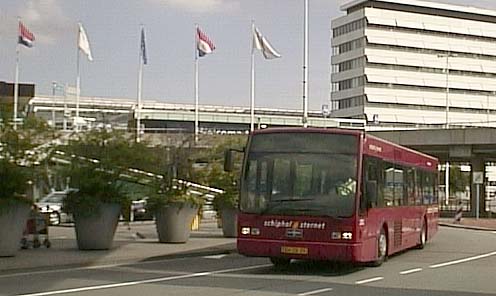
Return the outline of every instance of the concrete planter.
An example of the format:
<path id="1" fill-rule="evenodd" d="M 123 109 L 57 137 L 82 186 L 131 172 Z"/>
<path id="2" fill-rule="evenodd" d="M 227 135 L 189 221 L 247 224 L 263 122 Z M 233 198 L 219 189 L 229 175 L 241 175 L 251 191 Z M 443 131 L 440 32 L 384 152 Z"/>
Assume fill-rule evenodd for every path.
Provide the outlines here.
<path id="1" fill-rule="evenodd" d="M 89 216 L 82 216 L 77 213 L 74 214 L 76 237 L 79 250 L 106 250 L 111 248 L 121 208 L 119 204 L 103 204 L 98 214 Z"/>
<path id="2" fill-rule="evenodd" d="M 8 206 L 0 210 L 0 257 L 16 256 L 14 255 L 20 247 L 20 242 L 23 235 L 23 230 L 25 229 L 30 210 L 30 206 L 27 204 L 19 202 L 12 206 Z"/>
<path id="3" fill-rule="evenodd" d="M 238 210 L 235 208 L 224 208 L 220 210 L 220 214 L 222 222 L 222 226 L 223 234 L 224 237 L 237 237 L 237 216 Z"/>
<path id="4" fill-rule="evenodd" d="M 159 239 L 159 242 L 164 243 L 183 243 L 187 242 L 190 236 L 191 226 L 194 218 L 198 211 L 199 206 L 188 203 L 174 203 L 162 208 L 157 211 L 155 216 L 156 218 L 156 226 Z"/>

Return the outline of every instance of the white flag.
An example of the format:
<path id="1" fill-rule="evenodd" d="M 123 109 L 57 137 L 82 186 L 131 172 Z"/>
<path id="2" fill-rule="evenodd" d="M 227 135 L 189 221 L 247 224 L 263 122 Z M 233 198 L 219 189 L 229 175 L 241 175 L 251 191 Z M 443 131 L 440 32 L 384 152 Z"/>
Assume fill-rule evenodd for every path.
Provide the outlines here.
<path id="1" fill-rule="evenodd" d="M 255 28 L 253 34 L 253 39 L 252 50 L 256 48 L 257 49 L 261 51 L 266 59 L 271 59 L 280 58 L 281 56 L 272 46 L 268 41 L 260 32 L 257 28 Z"/>
<path id="2" fill-rule="evenodd" d="M 85 54 L 86 54 L 89 61 L 91 61 L 93 60 L 90 47 L 89 41 L 85 31 L 81 23 L 79 23 L 79 31 L 78 46 L 81 51 Z"/>

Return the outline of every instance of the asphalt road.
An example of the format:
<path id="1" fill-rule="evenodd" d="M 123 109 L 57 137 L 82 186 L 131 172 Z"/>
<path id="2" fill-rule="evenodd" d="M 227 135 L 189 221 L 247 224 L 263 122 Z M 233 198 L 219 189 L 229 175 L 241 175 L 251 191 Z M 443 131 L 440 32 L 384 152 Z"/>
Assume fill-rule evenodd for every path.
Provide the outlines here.
<path id="1" fill-rule="evenodd" d="M 212 296 L 235 295 L 397 295 L 496 295 L 496 233 L 441 227 L 440 231 L 424 250 L 411 250 L 392 257 L 379 268 L 326 263 L 293 262 L 289 268 L 277 269 L 272 266 L 267 259 L 243 257 L 237 254 L 181 258 L 121 265 L 94 266 L 86 268 L 53 270 L 25 270 L 21 272 L 0 274 L 0 295 L 114 295 L 118 296 L 133 295 L 191 295 Z"/>

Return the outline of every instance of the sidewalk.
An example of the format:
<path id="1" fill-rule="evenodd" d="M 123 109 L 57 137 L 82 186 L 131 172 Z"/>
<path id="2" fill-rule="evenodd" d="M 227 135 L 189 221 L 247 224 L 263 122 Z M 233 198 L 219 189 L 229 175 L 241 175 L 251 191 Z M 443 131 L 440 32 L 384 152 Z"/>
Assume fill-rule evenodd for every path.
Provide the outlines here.
<path id="1" fill-rule="evenodd" d="M 127 225 L 119 224 L 114 239 L 113 247 L 109 250 L 101 251 L 80 251 L 77 247 L 73 227 L 49 227 L 49 236 L 52 246 L 48 249 L 43 246 L 37 249 L 18 250 L 15 257 L 0 257 L 0 274 L 7 271 L 11 272 L 24 269 L 42 269 L 65 268 L 129 263 L 158 260 L 168 258 L 221 254 L 235 252 L 235 238 L 224 238 L 221 231 L 213 220 L 201 221 L 199 230 L 191 232 L 191 236 L 188 242 L 183 244 L 169 244 L 159 243 L 154 222 L 136 222 L 132 223 L 129 230 Z"/>
<path id="2" fill-rule="evenodd" d="M 460 222 L 454 222 L 454 218 L 439 218 L 439 225 L 443 226 L 459 228 L 471 229 L 475 230 L 496 231 L 496 218 L 489 219 L 487 218 L 482 218 L 478 219 L 472 218 L 462 218 Z"/>

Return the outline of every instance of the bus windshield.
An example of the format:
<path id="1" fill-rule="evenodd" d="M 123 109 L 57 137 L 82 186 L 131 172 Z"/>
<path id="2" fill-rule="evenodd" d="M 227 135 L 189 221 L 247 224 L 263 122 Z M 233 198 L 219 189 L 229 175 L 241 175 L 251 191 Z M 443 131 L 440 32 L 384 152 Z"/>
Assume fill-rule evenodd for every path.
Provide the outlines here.
<path id="1" fill-rule="evenodd" d="M 241 183 L 240 208 L 242 212 L 264 214 L 345 217 L 353 216 L 357 179 L 357 137 L 352 135 L 317 133 L 276 133 L 272 134 L 258 134 L 253 137 L 249 148 Z"/>

